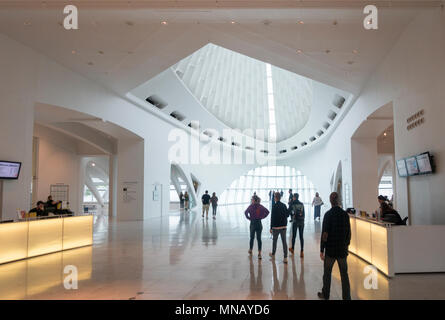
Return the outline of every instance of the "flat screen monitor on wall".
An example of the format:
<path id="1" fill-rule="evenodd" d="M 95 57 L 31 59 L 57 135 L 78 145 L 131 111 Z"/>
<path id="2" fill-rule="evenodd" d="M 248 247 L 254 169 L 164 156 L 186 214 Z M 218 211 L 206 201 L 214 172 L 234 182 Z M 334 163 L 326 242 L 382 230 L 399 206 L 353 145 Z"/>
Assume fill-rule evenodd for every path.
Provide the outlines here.
<path id="1" fill-rule="evenodd" d="M 19 177 L 21 166 L 21 162 L 1 161 L 0 162 L 0 179 L 18 179 Z"/>
<path id="2" fill-rule="evenodd" d="M 406 165 L 405 159 L 402 159 L 397 161 L 397 166 L 398 172 L 400 177 L 407 177 L 408 175 L 408 173 Z"/>
<path id="3" fill-rule="evenodd" d="M 433 173 L 433 167 L 432 165 L 431 156 L 429 152 L 427 152 L 416 156 L 416 160 L 418 165 L 419 173 L 422 174 L 426 174 Z"/>
<path id="4" fill-rule="evenodd" d="M 405 159 L 408 173 L 409 176 L 419 175 L 419 169 L 415 155 L 414 157 L 407 158 Z"/>

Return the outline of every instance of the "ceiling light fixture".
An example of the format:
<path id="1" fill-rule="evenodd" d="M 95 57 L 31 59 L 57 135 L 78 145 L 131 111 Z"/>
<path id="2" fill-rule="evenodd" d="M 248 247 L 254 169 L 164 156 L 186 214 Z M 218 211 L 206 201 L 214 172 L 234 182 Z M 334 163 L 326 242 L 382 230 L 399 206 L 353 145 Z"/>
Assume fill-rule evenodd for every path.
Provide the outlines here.
<path id="1" fill-rule="evenodd" d="M 358 54 L 358 50 L 356 49 L 355 49 L 351 52 L 354 54 Z"/>
<path id="2" fill-rule="evenodd" d="M 77 51 L 76 50 L 72 50 L 71 53 L 73 54 L 77 54 Z"/>
<path id="3" fill-rule="evenodd" d="M 326 52 L 324 53 L 328 54 L 332 51 L 328 49 L 324 51 Z"/>
<path id="4" fill-rule="evenodd" d="M 295 51 L 299 54 L 303 53 L 302 52 L 302 51 L 303 50 L 299 49 Z"/>
<path id="5" fill-rule="evenodd" d="M 161 23 L 162 25 L 166 25 L 169 23 L 166 21 L 162 21 Z"/>
<path id="6" fill-rule="evenodd" d="M 29 21 L 25 21 L 24 24 L 26 26 L 30 26 L 31 24 L 31 22 Z"/>
<path id="7" fill-rule="evenodd" d="M 95 167 L 96 165 L 93 161 L 91 164 L 92 167 Z"/>
<path id="8" fill-rule="evenodd" d="M 387 133 L 385 131 L 384 134 L 385 138 L 387 135 Z"/>
<path id="9" fill-rule="evenodd" d="M 231 24 L 235 24 L 236 22 L 235 21 L 231 21 Z"/>
<path id="10" fill-rule="evenodd" d="M 99 49 L 98 54 L 99 54 L 103 55 L 104 53 L 104 51 L 100 50 Z"/>
<path id="11" fill-rule="evenodd" d="M 94 64 L 95 63 L 91 62 L 86 63 L 91 66 L 94 65 Z"/>
<path id="12" fill-rule="evenodd" d="M 304 21 L 300 20 L 296 23 L 303 25 L 301 24 L 304 24 Z"/>

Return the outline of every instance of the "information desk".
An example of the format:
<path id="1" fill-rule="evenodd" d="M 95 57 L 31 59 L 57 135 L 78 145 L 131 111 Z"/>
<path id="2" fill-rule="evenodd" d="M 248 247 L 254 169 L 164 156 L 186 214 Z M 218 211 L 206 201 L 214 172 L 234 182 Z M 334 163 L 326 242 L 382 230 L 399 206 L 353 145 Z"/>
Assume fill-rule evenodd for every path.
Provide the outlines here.
<path id="1" fill-rule="evenodd" d="M 445 225 L 403 226 L 394 225 L 352 215 L 350 215 L 351 231 L 351 242 L 349 247 L 349 251 L 354 254 L 373 265 L 384 274 L 391 277 L 399 273 L 416 273 L 445 272 L 445 255 L 442 246 L 445 241 Z"/>
<path id="2" fill-rule="evenodd" d="M 56 216 L 26 220 L 16 222 L 0 223 L 0 264 L 65 250 L 85 246 L 92 245 L 93 223 L 93 215 L 85 215 L 83 216 Z"/>

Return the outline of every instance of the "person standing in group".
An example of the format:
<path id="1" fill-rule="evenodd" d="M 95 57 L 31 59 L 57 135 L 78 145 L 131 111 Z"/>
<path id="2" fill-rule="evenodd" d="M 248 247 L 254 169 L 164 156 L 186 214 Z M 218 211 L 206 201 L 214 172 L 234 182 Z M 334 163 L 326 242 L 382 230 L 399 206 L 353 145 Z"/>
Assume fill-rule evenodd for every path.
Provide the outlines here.
<path id="1" fill-rule="evenodd" d="M 271 205 L 273 207 L 275 203 L 275 192 L 276 191 L 272 190 Z"/>
<path id="2" fill-rule="evenodd" d="M 252 256 L 252 252 L 254 243 L 255 235 L 257 239 L 258 245 L 258 259 L 262 258 L 261 252 L 262 250 L 262 244 L 261 235 L 263 227 L 261 220 L 268 216 L 269 212 L 265 207 L 260 204 L 260 198 L 254 195 L 253 199 L 253 203 L 246 209 L 245 214 L 246 218 L 250 221 L 250 245 L 248 253 Z"/>
<path id="3" fill-rule="evenodd" d="M 217 197 L 215 192 L 213 192 L 212 197 L 211 196 L 210 201 L 212 205 L 212 214 L 214 221 L 216 218 L 217 208 L 218 198 L 219 197 Z"/>
<path id="4" fill-rule="evenodd" d="M 280 193 L 281 198 L 282 198 L 284 194 L 283 190 L 281 190 Z"/>
<path id="5" fill-rule="evenodd" d="M 184 198 L 184 203 L 185 211 L 189 210 L 189 195 L 187 191 L 185 191 Z"/>
<path id="6" fill-rule="evenodd" d="M 303 233 L 304 229 L 305 211 L 304 204 L 299 201 L 299 195 L 300 194 L 296 193 L 293 195 L 293 199 L 290 205 L 289 209 L 291 213 L 292 219 L 291 218 L 292 226 L 292 239 L 291 248 L 288 250 L 294 255 L 294 249 L 297 231 L 299 232 L 300 246 L 300 257 L 303 258 L 304 256 L 304 242 Z"/>
<path id="7" fill-rule="evenodd" d="M 184 208 L 184 195 L 182 191 L 181 191 L 179 195 L 180 205 L 180 209 Z"/>
<path id="8" fill-rule="evenodd" d="M 340 206 L 340 202 L 338 193 L 334 192 L 330 196 L 330 200 L 332 207 L 325 215 L 323 220 L 320 247 L 320 258 L 324 263 L 323 286 L 322 292 L 318 292 L 318 298 L 328 300 L 330 296 L 331 279 L 332 269 L 336 260 L 339 266 L 342 286 L 342 296 L 343 300 L 351 300 L 350 287 L 347 265 L 348 248 L 351 240 L 351 230 L 349 216 Z"/>
<path id="9" fill-rule="evenodd" d="M 287 223 L 288 214 L 288 210 L 285 204 L 280 201 L 282 195 L 277 191 L 274 196 L 275 203 L 272 208 L 271 221 L 270 233 L 272 234 L 273 240 L 273 244 L 272 251 L 269 255 L 274 260 L 277 246 L 277 241 L 279 236 L 281 237 L 283 249 L 284 257 L 283 263 L 287 263 L 287 251 L 288 251 L 286 239 Z"/>
<path id="10" fill-rule="evenodd" d="M 293 201 L 293 196 L 292 189 L 289 189 L 289 192 L 288 205 L 290 209 L 290 206 Z"/>
<path id="11" fill-rule="evenodd" d="M 208 219 L 208 215 L 210 204 L 210 198 L 211 198 L 209 194 L 208 195 L 208 190 L 206 190 L 204 195 L 202 197 L 202 217 L 204 217 L 204 212 L 206 215 L 206 219 Z"/>
<path id="12" fill-rule="evenodd" d="M 321 206 L 324 204 L 318 192 L 316 192 L 315 196 L 312 203 L 312 206 L 314 206 L 314 220 L 318 219 L 317 218 L 321 219 L 320 213 L 321 211 Z"/>
<path id="13" fill-rule="evenodd" d="M 269 201 L 272 201 L 273 193 L 271 189 L 269 192 Z"/>

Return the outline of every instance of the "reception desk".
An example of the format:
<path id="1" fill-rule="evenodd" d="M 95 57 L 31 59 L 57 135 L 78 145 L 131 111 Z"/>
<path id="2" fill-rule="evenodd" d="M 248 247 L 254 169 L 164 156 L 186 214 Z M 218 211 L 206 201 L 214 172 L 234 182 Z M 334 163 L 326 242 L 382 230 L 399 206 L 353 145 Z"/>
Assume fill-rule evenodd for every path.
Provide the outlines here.
<path id="1" fill-rule="evenodd" d="M 42 255 L 46 254 L 83 246 L 92 245 L 93 223 L 93 215 L 87 215 L 85 216 L 72 216 L 68 217 L 60 216 L 6 223 L 0 223 L 0 264 Z"/>
<path id="2" fill-rule="evenodd" d="M 401 273 L 416 273 L 445 272 L 445 254 L 443 253 L 442 244 L 445 243 L 445 225 L 409 226 L 400 226 L 394 225 L 356 216 L 350 215 L 351 233 L 351 242 L 349 247 L 349 251 L 357 256 L 370 263 L 388 277 L 392 277 L 396 274 Z"/>

